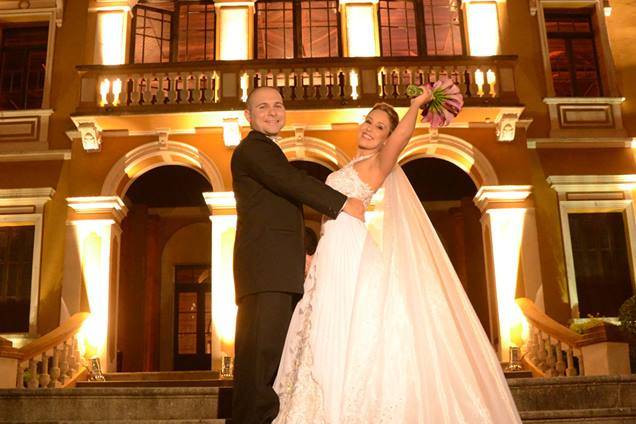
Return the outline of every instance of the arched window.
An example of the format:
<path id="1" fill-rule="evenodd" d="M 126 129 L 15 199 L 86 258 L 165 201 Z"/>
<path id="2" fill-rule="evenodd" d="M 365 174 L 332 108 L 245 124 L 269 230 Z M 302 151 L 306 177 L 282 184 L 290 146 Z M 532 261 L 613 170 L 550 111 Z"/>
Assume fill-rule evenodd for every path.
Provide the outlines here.
<path id="1" fill-rule="evenodd" d="M 214 60 L 215 56 L 215 31 L 216 19 L 213 1 L 166 1 L 149 3 L 140 1 L 133 9 L 131 56 L 134 63 L 155 63 L 205 61 Z"/>

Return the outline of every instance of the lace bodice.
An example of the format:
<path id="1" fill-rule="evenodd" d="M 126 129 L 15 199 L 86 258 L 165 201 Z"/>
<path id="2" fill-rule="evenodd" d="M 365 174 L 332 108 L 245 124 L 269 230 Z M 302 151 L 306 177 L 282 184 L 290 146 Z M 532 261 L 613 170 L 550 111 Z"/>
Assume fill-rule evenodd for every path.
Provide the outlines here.
<path id="1" fill-rule="evenodd" d="M 362 200 L 365 206 L 369 205 L 374 192 L 370 186 L 362 180 L 353 165 L 356 163 L 371 157 L 369 156 L 362 156 L 353 160 L 340 169 L 330 174 L 326 180 L 326 184 L 338 191 L 342 193 L 348 197 L 355 198 Z"/>

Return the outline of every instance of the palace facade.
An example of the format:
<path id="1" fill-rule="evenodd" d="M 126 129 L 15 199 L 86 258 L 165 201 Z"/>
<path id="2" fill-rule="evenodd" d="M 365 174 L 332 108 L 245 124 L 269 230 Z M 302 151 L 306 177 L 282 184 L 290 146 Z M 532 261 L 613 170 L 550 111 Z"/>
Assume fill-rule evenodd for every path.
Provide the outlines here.
<path id="1" fill-rule="evenodd" d="M 242 112 L 247 94 L 258 85 L 278 87 L 288 110 L 280 146 L 292 163 L 320 179 L 347 163 L 355 155 L 357 127 L 373 103 L 385 101 L 405 112 L 405 87 L 452 77 L 464 95 L 465 107 L 450 126 L 436 130 L 420 123 L 400 160 L 440 236 L 481 321 L 502 361 L 508 361 L 509 347 L 526 341 L 525 318 L 514 299 L 525 297 L 560 324 L 592 316 L 616 317 L 621 304 L 634 294 L 636 271 L 636 219 L 633 202 L 636 180 L 636 7 L 630 0 L 225 0 L 214 1 L 90 0 L 9 0 L 0 2 L 0 335 L 18 348 L 55 329 L 79 312 L 91 312 L 82 328 L 87 354 L 100 357 L 106 371 L 139 371 L 219 369 L 222 356 L 232 356 L 235 313 L 231 261 L 236 220 L 229 163 L 233 147 L 249 129 Z M 319 235 L 320 215 L 306 209 L 307 227 Z"/>

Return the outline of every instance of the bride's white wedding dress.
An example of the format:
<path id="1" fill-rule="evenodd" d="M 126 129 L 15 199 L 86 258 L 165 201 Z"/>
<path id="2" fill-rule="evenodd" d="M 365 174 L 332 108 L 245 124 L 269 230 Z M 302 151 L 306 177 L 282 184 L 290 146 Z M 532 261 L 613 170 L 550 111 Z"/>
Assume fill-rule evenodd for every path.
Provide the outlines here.
<path id="1" fill-rule="evenodd" d="M 344 213 L 323 224 L 323 231 L 304 285 L 305 293 L 293 314 L 274 388 L 280 397 L 280 412 L 274 424 L 425 423 L 487 423 L 508 424 L 521 422 L 497 358 L 434 230 L 417 197 L 400 167 L 396 166 L 383 184 L 384 198 L 376 209 L 381 217 L 381 240 L 373 237 L 364 223 Z M 350 197 L 362 199 L 368 206 L 374 193 L 360 178 L 353 165 L 368 157 L 361 157 L 328 176 L 327 184 Z"/>

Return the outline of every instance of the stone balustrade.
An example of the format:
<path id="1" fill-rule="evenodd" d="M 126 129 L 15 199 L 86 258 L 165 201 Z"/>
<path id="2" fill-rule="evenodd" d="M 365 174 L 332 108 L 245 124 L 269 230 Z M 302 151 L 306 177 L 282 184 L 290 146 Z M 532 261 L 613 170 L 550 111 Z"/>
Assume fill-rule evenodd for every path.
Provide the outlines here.
<path id="1" fill-rule="evenodd" d="M 496 56 L 487 58 L 468 57 L 422 58 L 345 58 L 289 60 L 264 60 L 171 64 L 141 64 L 110 66 L 92 65 L 80 66 L 81 94 L 77 114 L 108 113 L 184 112 L 188 111 L 242 109 L 247 95 L 255 86 L 270 86 L 279 89 L 288 108 L 343 107 L 369 106 L 380 100 L 388 100 L 397 105 L 407 105 L 406 87 L 410 84 L 432 83 L 444 76 L 452 78 L 459 87 L 468 106 L 517 105 L 514 72 L 516 56 Z"/>

